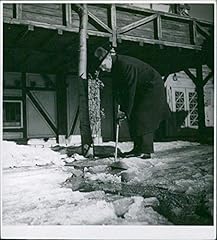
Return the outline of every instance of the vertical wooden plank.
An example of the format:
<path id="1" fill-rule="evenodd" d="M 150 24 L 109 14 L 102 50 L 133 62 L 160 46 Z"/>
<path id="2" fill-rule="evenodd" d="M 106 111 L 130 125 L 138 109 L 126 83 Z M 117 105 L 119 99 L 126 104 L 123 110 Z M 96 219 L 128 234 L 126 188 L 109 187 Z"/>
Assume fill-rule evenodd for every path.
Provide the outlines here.
<path id="1" fill-rule="evenodd" d="M 16 8 L 16 4 L 12 4 L 13 16 L 13 18 L 16 18 L 16 12 L 17 12 Z"/>
<path id="2" fill-rule="evenodd" d="M 65 4 L 66 10 L 66 26 L 71 26 L 72 24 L 72 15 L 71 4 Z"/>
<path id="3" fill-rule="evenodd" d="M 59 143 L 64 144 L 65 144 L 65 142 L 67 134 L 67 100 L 66 85 L 66 81 L 65 74 L 63 73 L 58 73 L 56 76 L 56 95 L 57 113 L 57 128 L 58 134 L 57 139 Z"/>
<path id="4" fill-rule="evenodd" d="M 18 19 L 22 19 L 22 4 L 16 4 L 16 18 Z"/>
<path id="5" fill-rule="evenodd" d="M 79 98 L 79 105 L 80 127 L 81 138 L 82 148 L 82 153 L 84 156 L 88 156 L 92 154 L 92 147 L 91 147 L 93 142 L 91 134 L 89 115 L 88 100 L 88 90 L 87 69 L 87 35 L 88 15 L 87 4 L 82 4 L 83 7 L 81 8 L 80 19 L 80 46 L 79 51 L 80 49 L 79 56 L 79 93 L 80 97 Z"/>
<path id="6" fill-rule="evenodd" d="M 205 126 L 205 112 L 204 95 L 203 79 L 202 66 L 203 65 L 198 65 L 196 69 L 196 79 L 197 77 L 196 86 L 197 95 L 198 107 L 198 122 L 199 132 L 201 140 L 202 140 Z"/>
<path id="7" fill-rule="evenodd" d="M 71 26 L 72 25 L 72 21 L 71 14 L 72 14 L 71 9 L 71 4 L 62 4 L 62 11 L 63 21 L 63 25 L 67 26 Z"/>
<path id="8" fill-rule="evenodd" d="M 26 84 L 26 73 L 22 72 L 21 74 L 22 90 L 22 95 L 23 111 L 23 138 L 26 142 L 27 138 L 27 113 L 26 102 L 26 98 L 27 94 L 26 96 L 27 91 Z"/>
<path id="9" fill-rule="evenodd" d="M 195 43 L 196 45 L 196 21 L 193 20 L 190 24 L 190 43 L 194 45 Z"/>
<path id="10" fill-rule="evenodd" d="M 111 10 L 110 14 L 111 12 L 110 16 L 111 20 L 112 36 L 112 45 L 113 47 L 117 47 L 117 21 L 116 12 L 116 8 L 115 4 L 111 4 Z"/>
<path id="11" fill-rule="evenodd" d="M 155 35 L 157 40 L 162 40 L 162 26 L 161 19 L 161 15 L 158 14 L 157 17 L 156 21 L 156 25 L 155 32 L 156 30 Z"/>

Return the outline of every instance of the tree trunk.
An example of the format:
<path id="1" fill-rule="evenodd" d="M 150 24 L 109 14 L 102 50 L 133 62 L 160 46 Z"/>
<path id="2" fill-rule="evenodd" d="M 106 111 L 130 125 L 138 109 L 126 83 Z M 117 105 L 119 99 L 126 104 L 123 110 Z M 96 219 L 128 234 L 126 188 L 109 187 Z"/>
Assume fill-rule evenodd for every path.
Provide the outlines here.
<path id="1" fill-rule="evenodd" d="M 80 95 L 79 102 L 79 107 L 80 125 L 80 129 L 82 148 L 82 152 L 84 156 L 88 156 L 93 153 L 92 152 L 92 142 L 93 144 L 91 133 L 89 117 L 88 98 L 88 90 L 87 69 L 87 28 L 88 20 L 87 5 L 83 4 L 80 15 L 80 46 L 79 51 L 80 49 L 79 64 L 79 97 Z"/>

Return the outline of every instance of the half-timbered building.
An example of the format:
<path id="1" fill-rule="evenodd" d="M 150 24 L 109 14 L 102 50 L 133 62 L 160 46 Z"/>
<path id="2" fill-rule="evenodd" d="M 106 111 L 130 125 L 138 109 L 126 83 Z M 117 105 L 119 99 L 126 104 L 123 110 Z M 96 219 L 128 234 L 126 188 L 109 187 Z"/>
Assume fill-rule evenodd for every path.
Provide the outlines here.
<path id="1" fill-rule="evenodd" d="M 8 2 L 3 4 L 3 49 L 4 53 L 3 64 L 3 138 L 24 141 L 33 138 L 42 138 L 46 139 L 53 138 L 60 140 L 79 138 L 80 133 L 79 122 L 79 75 L 82 68 L 85 72 L 85 78 L 88 78 L 88 72 L 94 72 L 95 67 L 93 53 L 98 46 L 106 46 L 110 45 L 115 48 L 118 53 L 134 56 L 147 62 L 160 72 L 165 82 L 165 90 L 167 94 L 167 99 L 174 116 L 170 121 L 162 125 L 157 135 L 161 137 L 177 136 L 183 132 L 187 135 L 191 132 L 202 134 L 209 127 L 213 127 L 214 96 L 213 63 L 213 23 L 191 17 L 187 15 L 182 16 L 172 10 L 161 11 L 157 8 L 145 8 L 124 4 L 108 4 L 30 3 L 19 3 L 13 4 Z M 105 141 L 114 139 L 115 115 L 110 74 L 99 76 L 105 85 L 100 91 L 100 103 L 105 115 L 101 120 L 100 129 L 97 133 L 99 138 Z M 123 123 L 121 131 L 121 140 L 128 139 L 127 125 Z M 177 131 L 178 121 L 183 131 Z M 81 37 L 83 42 L 81 47 Z"/>

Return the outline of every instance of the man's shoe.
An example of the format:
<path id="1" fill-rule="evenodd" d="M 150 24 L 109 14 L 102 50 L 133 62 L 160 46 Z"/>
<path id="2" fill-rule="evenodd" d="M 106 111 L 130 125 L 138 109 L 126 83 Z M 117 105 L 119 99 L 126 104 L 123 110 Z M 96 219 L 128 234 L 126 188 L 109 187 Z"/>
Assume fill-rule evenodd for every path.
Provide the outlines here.
<path id="1" fill-rule="evenodd" d="M 123 156 L 127 158 L 132 157 L 136 157 L 141 155 L 141 152 L 136 151 L 138 150 L 133 149 L 132 150 L 128 152 L 124 152 L 123 155 Z"/>

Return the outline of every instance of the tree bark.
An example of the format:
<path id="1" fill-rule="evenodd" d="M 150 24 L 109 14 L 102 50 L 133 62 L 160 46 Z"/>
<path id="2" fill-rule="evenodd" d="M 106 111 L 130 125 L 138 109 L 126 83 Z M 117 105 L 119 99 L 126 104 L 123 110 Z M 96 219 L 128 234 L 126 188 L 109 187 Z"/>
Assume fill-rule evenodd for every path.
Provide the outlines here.
<path id="1" fill-rule="evenodd" d="M 79 60 L 79 107 L 80 125 L 80 129 L 82 148 L 82 152 L 84 156 L 86 156 L 90 154 L 91 146 L 93 142 L 91 134 L 90 123 L 89 118 L 88 97 L 88 89 L 87 68 L 87 30 L 88 18 L 87 5 L 83 3 L 80 14 L 80 44 L 79 49 L 80 51 Z"/>

